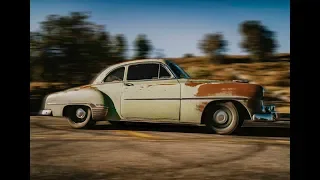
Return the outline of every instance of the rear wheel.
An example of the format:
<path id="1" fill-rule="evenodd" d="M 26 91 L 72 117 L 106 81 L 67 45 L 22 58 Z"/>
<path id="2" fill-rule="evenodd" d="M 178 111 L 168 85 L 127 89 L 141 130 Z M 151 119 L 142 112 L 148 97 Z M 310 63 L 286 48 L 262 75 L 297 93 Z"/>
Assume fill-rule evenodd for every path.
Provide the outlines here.
<path id="1" fill-rule="evenodd" d="M 225 103 L 220 103 L 210 106 L 205 115 L 205 123 L 208 129 L 222 135 L 231 134 L 239 127 L 239 117 L 238 112 L 236 108 L 232 102 L 227 102 Z"/>
<path id="2" fill-rule="evenodd" d="M 68 107 L 67 112 L 68 122 L 71 127 L 76 129 L 85 128 L 89 128 L 95 125 L 96 122 L 92 120 L 92 117 L 90 108 L 86 106 L 70 106 L 72 107 Z"/>

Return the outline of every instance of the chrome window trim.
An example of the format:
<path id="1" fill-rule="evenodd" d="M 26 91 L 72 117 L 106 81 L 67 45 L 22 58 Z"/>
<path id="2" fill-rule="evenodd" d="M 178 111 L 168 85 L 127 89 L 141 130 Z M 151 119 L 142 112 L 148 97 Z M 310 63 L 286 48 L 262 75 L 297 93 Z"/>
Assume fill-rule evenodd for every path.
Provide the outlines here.
<path id="1" fill-rule="evenodd" d="M 127 70 L 125 80 L 125 82 L 131 82 L 148 81 L 152 81 L 167 80 L 171 80 L 176 79 L 175 75 L 174 75 L 166 65 L 167 64 L 165 64 L 161 62 L 137 62 L 139 63 L 134 63 L 126 65 L 127 66 Z M 145 79 L 133 80 L 129 80 L 127 79 L 129 68 L 130 66 L 137 65 L 143 65 L 146 64 L 154 64 L 159 65 L 158 68 L 158 79 Z M 170 78 L 166 78 L 160 79 L 159 78 L 160 65 L 165 68 L 170 75 Z"/>

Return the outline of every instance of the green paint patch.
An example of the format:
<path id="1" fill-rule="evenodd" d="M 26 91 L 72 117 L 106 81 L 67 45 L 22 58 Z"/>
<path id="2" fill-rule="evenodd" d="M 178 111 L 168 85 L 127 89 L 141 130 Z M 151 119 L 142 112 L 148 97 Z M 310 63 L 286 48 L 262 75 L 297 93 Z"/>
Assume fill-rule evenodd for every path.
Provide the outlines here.
<path id="1" fill-rule="evenodd" d="M 104 101 L 105 107 L 106 105 L 109 109 L 108 108 L 107 119 L 115 120 L 119 120 L 121 119 L 119 115 L 116 110 L 116 109 L 112 100 L 109 96 L 104 93 L 100 91 L 102 93 Z"/>
<path id="2" fill-rule="evenodd" d="M 98 92 L 103 96 L 103 102 L 105 107 L 108 107 L 107 119 L 110 120 L 119 120 L 121 119 L 119 115 L 116 110 L 115 106 L 112 100 L 108 95 L 101 91 L 97 88 L 93 86 L 88 87 L 92 89 L 93 89 Z"/>

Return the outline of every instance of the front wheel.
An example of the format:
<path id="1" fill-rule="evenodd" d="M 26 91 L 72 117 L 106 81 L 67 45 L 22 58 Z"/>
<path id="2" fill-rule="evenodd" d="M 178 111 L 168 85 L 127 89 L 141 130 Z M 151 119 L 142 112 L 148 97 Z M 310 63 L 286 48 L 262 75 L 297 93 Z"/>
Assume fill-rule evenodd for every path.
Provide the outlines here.
<path id="1" fill-rule="evenodd" d="M 71 127 L 76 129 L 85 128 L 89 128 L 95 125 L 96 122 L 92 120 L 92 117 L 90 108 L 86 106 L 72 106 L 67 109 L 67 112 L 68 122 Z"/>
<path id="2" fill-rule="evenodd" d="M 232 102 L 228 102 L 224 103 L 219 103 L 211 106 L 208 110 L 205 115 L 205 123 L 208 129 L 222 135 L 231 134 L 239 127 L 239 117 L 238 112 L 236 108 Z"/>

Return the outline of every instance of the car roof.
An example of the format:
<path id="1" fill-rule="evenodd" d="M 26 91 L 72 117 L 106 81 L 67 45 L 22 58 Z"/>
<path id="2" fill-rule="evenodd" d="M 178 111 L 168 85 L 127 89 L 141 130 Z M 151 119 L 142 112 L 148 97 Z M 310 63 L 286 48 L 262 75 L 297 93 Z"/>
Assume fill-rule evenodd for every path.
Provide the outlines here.
<path id="1" fill-rule="evenodd" d="M 156 62 L 165 63 L 165 60 L 163 59 L 141 59 L 137 60 L 129 60 L 115 64 L 114 64 L 108 67 L 112 67 L 111 66 L 113 67 L 127 65 L 137 63 L 143 63 L 152 62 Z"/>

